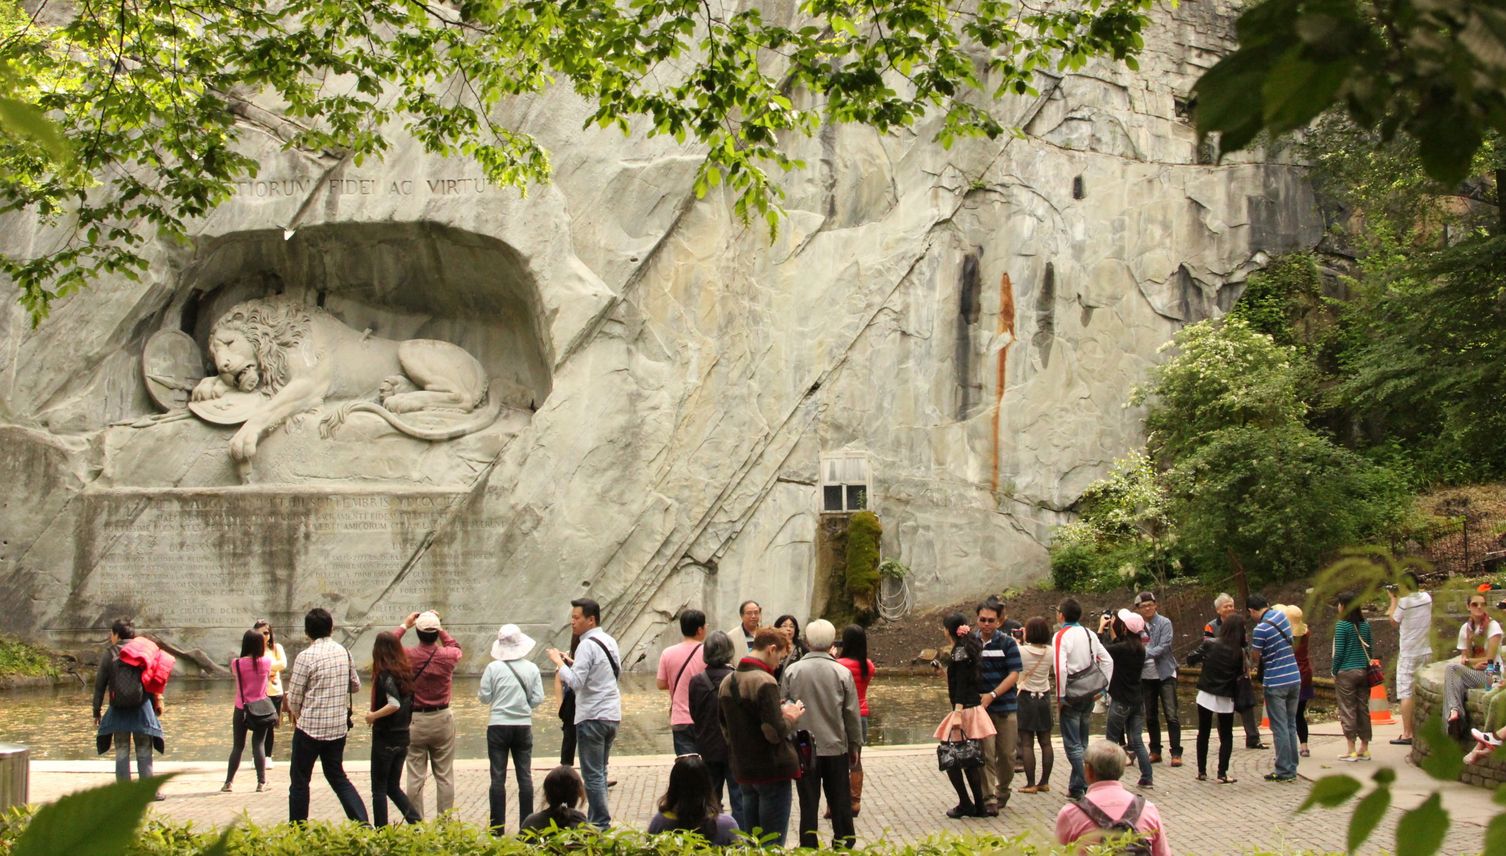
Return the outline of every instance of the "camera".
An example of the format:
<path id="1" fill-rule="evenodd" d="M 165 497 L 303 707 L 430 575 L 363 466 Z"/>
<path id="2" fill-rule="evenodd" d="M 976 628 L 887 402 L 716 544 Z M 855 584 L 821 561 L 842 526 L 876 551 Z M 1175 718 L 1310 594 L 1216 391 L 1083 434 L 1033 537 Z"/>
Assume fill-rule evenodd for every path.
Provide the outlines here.
<path id="1" fill-rule="evenodd" d="M 1498 610 L 1506 610 L 1506 600 L 1502 600 L 1497 603 L 1495 608 Z"/>
<path id="2" fill-rule="evenodd" d="M 1111 610 L 1104 610 L 1102 613 L 1102 617 L 1105 619 L 1111 619 L 1115 617 L 1115 612 Z"/>
<path id="3" fill-rule="evenodd" d="M 1399 588 L 1397 584 L 1392 583 L 1390 584 L 1384 584 L 1383 587 L 1386 591 L 1392 592 L 1396 592 Z"/>

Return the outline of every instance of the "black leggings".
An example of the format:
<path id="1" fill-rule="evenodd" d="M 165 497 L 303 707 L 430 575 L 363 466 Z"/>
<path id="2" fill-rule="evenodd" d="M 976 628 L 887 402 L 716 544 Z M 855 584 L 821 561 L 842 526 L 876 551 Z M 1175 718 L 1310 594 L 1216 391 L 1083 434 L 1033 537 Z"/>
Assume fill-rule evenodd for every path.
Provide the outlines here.
<path id="1" fill-rule="evenodd" d="M 264 754 L 267 759 L 271 759 L 273 755 L 275 733 L 278 728 L 272 727 L 266 730 L 264 746 Z M 267 696 L 273 703 L 278 715 L 280 721 L 283 699 L 283 695 Z"/>
<path id="2" fill-rule="evenodd" d="M 232 727 L 233 741 L 232 750 L 228 760 L 227 775 L 224 783 L 228 785 L 233 782 L 240 763 L 247 739 L 248 731 L 250 732 L 254 762 L 258 784 L 265 784 L 265 757 L 263 753 L 264 732 L 272 729 L 251 728 L 243 708 L 235 708 L 233 712 Z"/>
<path id="3" fill-rule="evenodd" d="M 1217 725 L 1219 734 L 1218 777 L 1222 778 L 1227 776 L 1233 745 L 1233 713 L 1217 713 Z M 1215 713 L 1197 704 L 1198 716 L 1197 749 L 1198 775 L 1206 776 L 1210 733 Z"/>
<path id="4" fill-rule="evenodd" d="M 1030 732 L 1022 730 L 1019 734 L 1019 748 L 1022 756 L 1027 786 L 1048 785 L 1054 762 L 1054 751 L 1050 731 Z M 1036 779 L 1036 761 L 1035 746 L 1038 742 L 1040 749 L 1041 761 L 1040 778 Z"/>
<path id="5" fill-rule="evenodd" d="M 1299 704 L 1297 710 L 1296 727 L 1299 743 L 1304 744 L 1308 743 L 1309 733 L 1308 722 L 1306 713 L 1308 704 L 1308 700 L 1299 700 Z"/>
<path id="6" fill-rule="evenodd" d="M 982 811 L 985 803 L 982 791 L 982 772 L 981 768 L 976 767 L 966 770 L 965 774 L 966 784 L 971 787 L 972 795 L 970 799 L 964 783 L 964 772 L 955 769 L 947 771 L 948 776 L 959 797 L 958 808 L 965 813 L 974 814 Z"/>

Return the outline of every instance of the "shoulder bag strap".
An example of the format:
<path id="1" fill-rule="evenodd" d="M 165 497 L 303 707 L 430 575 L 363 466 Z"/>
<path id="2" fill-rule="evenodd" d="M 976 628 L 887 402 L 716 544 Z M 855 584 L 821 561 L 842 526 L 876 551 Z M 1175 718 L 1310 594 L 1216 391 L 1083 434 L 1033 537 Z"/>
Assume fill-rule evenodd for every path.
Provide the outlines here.
<path id="1" fill-rule="evenodd" d="M 510 662 L 503 660 L 502 663 L 512 674 L 520 689 L 524 689 L 526 696 L 526 689 L 520 677 Z"/>
<path id="2" fill-rule="evenodd" d="M 1085 796 L 1071 802 L 1081 811 L 1100 829 L 1110 829 L 1117 822 L 1111 818 L 1099 807 Z"/>
<path id="3" fill-rule="evenodd" d="M 435 649 L 434 649 L 421 667 L 414 673 L 413 678 L 416 681 L 419 675 L 428 668 L 437 653 L 438 648 L 436 644 Z"/>
<path id="4" fill-rule="evenodd" d="M 611 667 L 615 678 L 620 679 L 620 667 L 608 648 L 598 637 L 591 637 L 590 641 L 597 645 L 606 656 Z"/>
<path id="5" fill-rule="evenodd" d="M 671 682 L 670 688 L 671 702 L 672 703 L 673 696 L 677 689 L 679 683 L 689 663 L 696 653 L 700 651 L 704 643 L 697 643 L 696 647 L 690 653 L 683 662 L 676 676 L 675 681 Z"/>
<path id="6" fill-rule="evenodd" d="M 1047 658 L 1049 654 L 1038 658 L 1036 663 L 1029 672 L 1027 672 L 1024 678 L 1020 680 L 1018 685 L 1028 682 Z"/>
<path id="7" fill-rule="evenodd" d="M 1262 626 L 1270 626 L 1279 633 L 1289 646 L 1294 646 L 1293 640 L 1286 632 L 1272 622 L 1267 619 L 1262 619 L 1257 625 L 1257 630 Z"/>
<path id="8" fill-rule="evenodd" d="M 1135 795 L 1131 802 L 1119 819 L 1119 823 L 1128 825 L 1133 829 L 1136 825 L 1142 813 L 1145 801 L 1143 795 Z"/>

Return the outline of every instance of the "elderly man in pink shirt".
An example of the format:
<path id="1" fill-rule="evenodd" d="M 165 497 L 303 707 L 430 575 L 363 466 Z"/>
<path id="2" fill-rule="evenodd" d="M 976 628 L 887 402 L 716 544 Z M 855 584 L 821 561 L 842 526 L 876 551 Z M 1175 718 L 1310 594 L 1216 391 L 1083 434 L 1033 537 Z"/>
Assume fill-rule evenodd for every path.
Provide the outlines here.
<path id="1" fill-rule="evenodd" d="M 1158 809 L 1141 795 L 1131 793 L 1119 781 L 1125 769 L 1127 758 L 1122 748 L 1108 740 L 1099 740 L 1090 745 L 1085 753 L 1084 764 L 1088 788 L 1084 798 L 1067 803 L 1059 812 L 1056 824 L 1057 839 L 1062 844 L 1077 843 L 1084 847 L 1127 832 L 1131 827 L 1146 838 L 1153 856 L 1170 856 L 1171 852 Z"/>

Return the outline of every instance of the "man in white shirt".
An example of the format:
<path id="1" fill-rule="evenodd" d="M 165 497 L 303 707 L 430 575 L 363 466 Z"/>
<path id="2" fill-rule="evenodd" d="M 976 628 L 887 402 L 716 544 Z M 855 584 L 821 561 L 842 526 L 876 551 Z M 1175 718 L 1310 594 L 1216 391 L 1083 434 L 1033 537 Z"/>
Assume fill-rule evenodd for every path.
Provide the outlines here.
<path id="1" fill-rule="evenodd" d="M 739 607 L 739 624 L 726 632 L 734 645 L 734 663 L 750 653 L 752 649 L 752 642 L 761 622 L 761 606 L 756 600 L 745 600 Z"/>
<path id="2" fill-rule="evenodd" d="M 1095 698 L 1109 685 L 1114 663 L 1096 634 L 1080 624 L 1083 609 L 1075 599 L 1067 598 L 1058 607 L 1058 619 L 1062 626 L 1055 636 L 1053 656 L 1063 745 L 1071 767 L 1069 783 L 1069 799 L 1075 800 L 1083 797 L 1087 790 L 1083 758 L 1090 732 L 1090 720 Z M 1083 692 L 1083 685 L 1098 687 L 1096 692 Z M 1101 683 L 1090 673 L 1094 668 L 1101 676 Z"/>
<path id="3" fill-rule="evenodd" d="M 562 680 L 576 694 L 576 711 L 577 745 L 588 804 L 588 820 L 603 830 L 611 824 L 607 798 L 607 773 L 610 751 L 621 721 L 621 698 L 619 684 L 622 663 L 616 641 L 599 628 L 600 606 L 596 601 L 583 598 L 571 601 L 571 630 L 580 638 L 574 660 L 556 648 L 548 649 L 547 654 L 556 667 Z"/>
<path id="4" fill-rule="evenodd" d="M 1412 688 L 1414 674 L 1432 660 L 1431 625 L 1432 598 L 1429 593 L 1420 590 L 1420 582 L 1414 573 L 1406 572 L 1403 583 L 1409 592 L 1398 600 L 1395 587 L 1387 587 L 1389 602 L 1386 615 L 1399 625 L 1399 650 L 1397 659 L 1396 690 L 1400 705 L 1402 734 L 1389 742 L 1398 745 L 1411 745 L 1414 735 Z"/>

